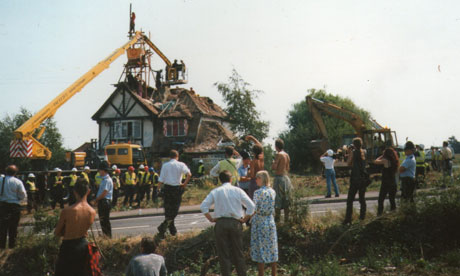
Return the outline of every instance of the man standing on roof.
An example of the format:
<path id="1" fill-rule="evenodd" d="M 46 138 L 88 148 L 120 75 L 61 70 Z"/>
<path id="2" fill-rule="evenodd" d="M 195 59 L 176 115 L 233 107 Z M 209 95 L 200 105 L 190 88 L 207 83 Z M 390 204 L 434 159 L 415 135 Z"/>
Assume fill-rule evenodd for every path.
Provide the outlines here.
<path id="1" fill-rule="evenodd" d="M 233 158 L 233 156 L 239 156 L 240 158 L 240 155 L 233 147 L 229 146 L 225 148 L 225 159 L 224 159 L 220 161 L 211 169 L 210 174 L 210 175 L 214 177 L 218 177 L 221 172 L 225 171 L 225 170 L 230 172 L 232 176 L 232 185 L 236 186 L 239 180 L 238 168 L 241 166 L 242 160 L 241 158 L 237 159 Z"/>
<path id="2" fill-rule="evenodd" d="M 171 235 L 176 235 L 177 231 L 174 222 L 179 210 L 182 196 L 184 190 L 191 178 L 191 172 L 185 163 L 178 161 L 179 157 L 179 153 L 175 150 L 171 150 L 169 156 L 171 161 L 164 163 L 161 169 L 158 186 L 158 190 L 163 190 L 164 198 L 165 220 L 158 228 L 159 233 L 158 234 L 160 238 L 164 238 L 166 230 L 169 229 Z M 185 181 L 181 184 L 183 175 L 187 175 Z"/>
<path id="3" fill-rule="evenodd" d="M 134 12 L 131 13 L 130 22 L 130 30 L 129 32 L 131 35 L 135 33 L 135 22 L 136 16 Z"/>

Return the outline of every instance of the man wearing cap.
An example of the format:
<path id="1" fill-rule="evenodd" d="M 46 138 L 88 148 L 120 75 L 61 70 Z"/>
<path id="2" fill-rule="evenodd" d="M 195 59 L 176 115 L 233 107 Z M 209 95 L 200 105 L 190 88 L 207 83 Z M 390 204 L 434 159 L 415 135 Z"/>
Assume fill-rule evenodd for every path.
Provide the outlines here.
<path id="1" fill-rule="evenodd" d="M 27 192 L 27 210 L 30 215 L 32 209 L 38 210 L 37 201 L 37 190 L 35 182 L 35 176 L 32 172 L 28 176 L 26 183 L 25 188 Z"/>
<path id="2" fill-rule="evenodd" d="M 98 190 L 96 197 L 96 203 L 97 201 L 99 219 L 103 234 L 111 239 L 112 234 L 110 221 L 110 217 L 111 203 L 113 191 L 113 182 L 109 174 L 109 167 L 106 162 L 102 162 L 99 167 L 99 173 L 102 179 L 101 183 Z"/>
<path id="3" fill-rule="evenodd" d="M 405 201 L 414 202 L 415 179 L 416 169 L 416 162 L 414 154 L 415 152 L 415 146 L 411 141 L 407 141 L 405 145 L 404 150 L 406 158 L 402 163 L 399 169 L 400 174 L 401 186 L 401 198 Z"/>
<path id="4" fill-rule="evenodd" d="M 327 193 L 326 198 L 330 198 L 331 196 L 331 181 L 334 186 L 335 196 L 335 197 L 339 197 L 339 191 L 338 186 L 336 182 L 336 177 L 334 168 L 335 158 L 333 158 L 334 153 L 332 149 L 328 149 L 320 158 L 320 161 L 324 164 L 325 168 L 325 172 L 327 188 Z"/>
<path id="5" fill-rule="evenodd" d="M 20 202 L 26 198 L 26 192 L 23 183 L 18 179 L 15 176 L 18 170 L 15 165 L 11 165 L 6 168 L 6 176 L 0 177 L 0 249 L 6 249 L 6 244 L 7 236 L 9 237 L 8 244 L 9 248 L 14 248 L 16 243 L 17 231 L 20 218 Z"/>
<path id="6" fill-rule="evenodd" d="M 179 153 L 175 150 L 170 150 L 170 161 L 164 163 L 161 169 L 158 186 L 158 190 L 163 190 L 164 198 L 165 220 L 158 228 L 160 238 L 163 238 L 167 229 L 169 229 L 171 235 L 176 235 L 177 231 L 174 222 L 174 220 L 178 213 L 183 192 L 191 177 L 190 171 L 186 164 L 178 161 L 179 157 Z M 186 175 L 186 180 L 182 183 L 182 176 Z"/>
<path id="7" fill-rule="evenodd" d="M 51 208 L 55 210 L 56 203 L 59 203 L 61 209 L 65 208 L 64 207 L 64 199 L 63 201 L 64 193 L 64 185 L 63 181 L 62 170 L 59 168 L 55 168 L 56 176 L 51 180 L 53 180 L 52 185 L 52 197 Z"/>
<path id="8" fill-rule="evenodd" d="M 122 182 L 125 195 L 123 203 L 123 207 L 124 206 L 129 202 L 130 207 L 132 207 L 133 199 L 134 201 L 135 186 L 137 182 L 137 180 L 135 170 L 133 166 L 129 166 L 128 170 L 129 171 L 125 172 L 123 179 L 122 177 Z"/>

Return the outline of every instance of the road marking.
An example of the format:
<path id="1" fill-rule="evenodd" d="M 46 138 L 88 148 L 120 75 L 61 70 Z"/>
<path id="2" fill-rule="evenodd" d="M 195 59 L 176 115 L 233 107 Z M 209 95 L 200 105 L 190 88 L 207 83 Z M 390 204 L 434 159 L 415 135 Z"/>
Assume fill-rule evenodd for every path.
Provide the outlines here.
<path id="1" fill-rule="evenodd" d="M 136 226 L 124 227 L 112 228 L 112 230 L 121 230 L 129 229 L 144 228 L 152 227 L 149 225 L 142 225 L 140 226 Z"/>

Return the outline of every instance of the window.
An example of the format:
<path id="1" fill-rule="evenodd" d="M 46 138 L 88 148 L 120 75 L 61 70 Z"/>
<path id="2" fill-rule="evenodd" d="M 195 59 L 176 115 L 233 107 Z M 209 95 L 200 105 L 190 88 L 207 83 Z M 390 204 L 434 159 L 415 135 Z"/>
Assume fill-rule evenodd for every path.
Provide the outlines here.
<path id="1" fill-rule="evenodd" d="M 116 139 L 127 139 L 131 138 L 136 139 L 141 139 L 142 135 L 141 130 L 141 121 L 139 120 L 135 120 L 133 121 L 115 121 L 113 124 L 113 138 Z"/>
<path id="2" fill-rule="evenodd" d="M 128 148 L 118 148 L 118 155 L 128 155 Z"/>
<path id="3" fill-rule="evenodd" d="M 164 134 L 166 137 L 185 136 L 187 135 L 188 129 L 188 124 L 186 119 L 169 119 L 163 121 L 163 128 Z"/>
<path id="4" fill-rule="evenodd" d="M 116 153 L 115 149 L 111 148 L 110 149 L 106 149 L 107 156 L 108 155 L 115 155 L 115 151 Z"/>
<path id="5" fill-rule="evenodd" d="M 144 162 L 144 155 L 142 150 L 138 148 L 132 148 L 132 152 L 133 160 L 134 161 Z"/>

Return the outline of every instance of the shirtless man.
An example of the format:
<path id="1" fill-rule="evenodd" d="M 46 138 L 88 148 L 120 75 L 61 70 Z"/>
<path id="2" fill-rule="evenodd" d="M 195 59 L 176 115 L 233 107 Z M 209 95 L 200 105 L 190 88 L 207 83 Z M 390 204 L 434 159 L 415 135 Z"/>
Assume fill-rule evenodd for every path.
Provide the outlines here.
<path id="1" fill-rule="evenodd" d="M 277 139 L 275 142 L 275 148 L 277 152 L 274 161 L 272 165 L 272 169 L 275 174 L 274 182 L 273 187 L 276 193 L 275 204 L 275 221 L 279 223 L 280 219 L 281 209 L 284 209 L 284 222 L 286 223 L 289 219 L 289 208 L 291 201 L 291 195 L 292 187 L 291 182 L 288 175 L 290 168 L 290 158 L 288 154 L 284 151 L 284 141 L 281 139 Z"/>
<path id="2" fill-rule="evenodd" d="M 87 196 L 90 192 L 88 182 L 83 178 L 79 178 L 76 183 L 73 191 L 77 202 L 74 204 L 63 209 L 60 215 L 59 220 L 55 229 L 55 235 L 63 238 L 58 257 L 55 270 L 55 276 L 65 275 L 67 276 L 74 275 L 86 275 L 85 272 L 87 258 L 88 254 L 88 243 L 86 239 L 88 229 L 89 229 L 94 221 L 96 214 L 95 210 L 87 203 Z"/>

